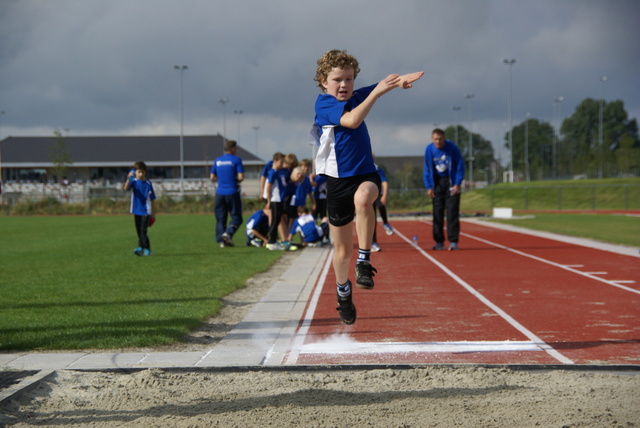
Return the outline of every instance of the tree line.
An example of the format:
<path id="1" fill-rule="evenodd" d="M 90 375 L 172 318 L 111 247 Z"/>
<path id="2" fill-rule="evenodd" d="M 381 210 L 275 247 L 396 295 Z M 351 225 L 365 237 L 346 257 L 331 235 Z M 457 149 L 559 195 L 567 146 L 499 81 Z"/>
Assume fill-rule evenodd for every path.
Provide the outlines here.
<path id="1" fill-rule="evenodd" d="M 621 100 L 608 102 L 587 98 L 578 105 L 572 115 L 562 120 L 558 134 L 551 123 L 530 117 L 513 127 L 512 132 L 513 153 L 512 158 L 515 181 L 534 181 L 554 179 L 623 177 L 640 175 L 640 141 L 638 137 L 638 124 L 635 118 L 630 119 Z M 504 181 L 504 172 L 509 169 L 509 165 L 502 165 L 496 158 L 494 148 L 490 140 L 477 133 L 472 133 L 469 140 L 469 131 L 462 125 L 450 125 L 445 130 L 446 136 L 457 144 L 465 160 L 465 182 L 484 182 L 491 184 Z M 422 171 L 414 167 L 408 167 L 394 174 L 388 174 L 391 188 L 422 188 Z M 508 130 L 504 136 L 503 147 L 510 151 Z"/>

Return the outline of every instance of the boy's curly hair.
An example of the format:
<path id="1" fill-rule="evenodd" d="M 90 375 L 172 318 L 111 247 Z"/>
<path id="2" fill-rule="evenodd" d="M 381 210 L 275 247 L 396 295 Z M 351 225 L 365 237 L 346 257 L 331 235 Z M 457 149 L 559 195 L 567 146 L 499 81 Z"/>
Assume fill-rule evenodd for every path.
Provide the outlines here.
<path id="1" fill-rule="evenodd" d="M 360 71 L 358 60 L 354 56 L 347 54 L 346 50 L 341 50 L 335 49 L 327 52 L 317 60 L 317 69 L 314 79 L 317 83 L 317 86 L 324 90 L 322 85 L 322 81 L 325 81 L 330 71 L 334 68 L 346 69 L 351 68 L 354 70 L 354 77 L 355 79 Z"/>

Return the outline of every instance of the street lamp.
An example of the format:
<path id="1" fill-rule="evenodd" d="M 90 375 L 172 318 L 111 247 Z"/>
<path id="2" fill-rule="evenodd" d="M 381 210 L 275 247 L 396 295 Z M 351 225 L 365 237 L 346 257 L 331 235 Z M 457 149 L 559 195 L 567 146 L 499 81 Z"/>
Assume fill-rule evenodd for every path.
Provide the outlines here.
<path id="1" fill-rule="evenodd" d="M 258 151 L 258 134 L 259 126 L 255 125 L 251 128 L 253 128 L 255 132 L 255 144 L 256 156 L 258 156 L 259 158 Z"/>
<path id="2" fill-rule="evenodd" d="M 189 68 L 185 65 L 180 66 L 176 65 L 173 68 L 179 71 L 179 99 L 180 121 L 180 195 L 183 196 L 184 194 L 184 157 L 183 134 L 183 72 Z"/>
<path id="3" fill-rule="evenodd" d="M 243 110 L 234 110 L 234 114 L 238 115 L 237 116 L 237 142 L 239 145 L 240 141 L 240 116 L 243 112 Z"/>
<path id="4" fill-rule="evenodd" d="M 458 144 L 459 144 L 458 139 L 458 111 L 462 108 L 459 106 L 452 106 L 451 108 L 454 112 L 455 132 L 455 143 Z"/>
<path id="5" fill-rule="evenodd" d="M 513 182 L 514 175 L 513 170 L 513 150 L 512 131 L 513 127 L 512 122 L 512 67 L 516 60 L 514 59 L 504 59 L 503 62 L 509 66 L 508 93 L 508 110 L 509 132 L 509 145 L 510 153 L 509 176 L 509 182 Z"/>
<path id="6" fill-rule="evenodd" d="M 532 114 L 528 112 L 526 113 L 525 126 L 525 146 L 524 151 L 525 173 L 525 178 L 526 182 L 530 182 L 530 168 L 529 164 L 528 141 L 528 132 L 529 134 L 528 125 L 529 118 Z"/>
<path id="7" fill-rule="evenodd" d="M 224 153 L 224 144 L 226 141 L 226 103 L 230 100 L 227 98 L 221 98 L 217 101 L 223 105 L 223 155 Z"/>
<path id="8" fill-rule="evenodd" d="M 557 160 L 556 162 L 557 154 L 557 135 L 554 131 L 554 135 L 552 151 L 552 175 L 554 179 L 557 177 Z M 560 103 L 564 101 L 564 96 L 560 96 L 554 100 L 554 119 L 556 128 L 559 135 L 559 130 L 557 108 Z"/>
<path id="9" fill-rule="evenodd" d="M 472 119 L 471 100 L 474 96 L 473 92 L 465 95 L 465 98 L 467 98 L 469 127 L 468 134 L 468 142 L 469 152 L 468 156 L 469 166 L 469 183 L 473 186 L 473 155 L 472 132 Z"/>
<path id="10" fill-rule="evenodd" d="M 3 181 L 1 157 L 1 150 L 2 136 L 1 132 L 0 133 L 0 203 L 2 203 L 2 192 L 3 194 L 2 187 Z M 2 117 L 5 113 L 4 111 L 0 111 L 0 131 L 1 131 L 1 122 Z"/>
<path id="11" fill-rule="evenodd" d="M 603 175 L 602 166 L 602 157 L 603 135 L 603 120 L 604 100 L 605 82 L 608 80 L 606 76 L 602 76 L 599 80 L 603 83 L 602 86 L 602 96 L 600 100 L 599 117 L 599 157 L 598 155 L 599 161 L 599 171 L 598 175 L 601 179 Z"/>

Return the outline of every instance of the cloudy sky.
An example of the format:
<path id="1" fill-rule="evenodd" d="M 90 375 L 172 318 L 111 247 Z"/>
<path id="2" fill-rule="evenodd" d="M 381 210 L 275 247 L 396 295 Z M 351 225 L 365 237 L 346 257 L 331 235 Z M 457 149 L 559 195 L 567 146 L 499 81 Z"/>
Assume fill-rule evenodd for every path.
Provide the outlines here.
<path id="1" fill-rule="evenodd" d="M 457 117 L 451 106 L 460 106 L 457 122 L 492 141 L 504 161 L 509 153 L 501 149 L 508 122 L 508 67 L 502 60 L 517 59 L 512 68 L 513 125 L 523 121 L 527 111 L 536 119 L 554 122 L 554 109 L 559 117 L 567 117 L 586 97 L 623 100 L 630 117 L 640 116 L 640 0 L 322 0 L 0 0 L 0 112 L 0 136 L 50 136 L 56 128 L 68 135 L 180 135 L 180 73 L 173 66 L 189 66 L 183 73 L 184 135 L 223 134 L 266 159 L 275 151 L 292 152 L 303 158 L 311 154 L 306 137 L 313 119 L 313 105 L 319 91 L 313 80 L 317 58 L 331 48 L 345 49 L 359 59 L 362 70 L 355 84 L 362 86 L 376 83 L 389 74 L 424 70 L 426 75 L 409 90 L 395 90 L 380 99 L 367 120 L 376 155 L 421 155 L 435 125 L 448 127 Z M 554 100 L 561 96 L 566 100 L 554 108 Z M 470 101 L 464 95 L 474 94 Z"/>

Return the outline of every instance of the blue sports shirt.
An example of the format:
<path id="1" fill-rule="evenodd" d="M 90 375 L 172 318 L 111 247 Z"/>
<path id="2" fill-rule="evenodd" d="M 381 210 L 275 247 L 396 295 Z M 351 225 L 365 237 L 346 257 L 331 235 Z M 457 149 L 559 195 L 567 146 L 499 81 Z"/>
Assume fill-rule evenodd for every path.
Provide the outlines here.
<path id="1" fill-rule="evenodd" d="M 238 156 L 228 153 L 226 153 L 215 160 L 211 168 L 210 173 L 216 175 L 218 180 L 217 195 L 234 195 L 240 191 L 239 184 L 237 180 L 237 173 L 244 173 L 242 161 Z"/>
<path id="2" fill-rule="evenodd" d="M 370 139 L 365 122 L 355 129 L 346 128 L 340 125 L 340 120 L 345 111 L 350 111 L 362 103 L 377 85 L 372 85 L 354 91 L 353 96 L 346 102 L 338 101 L 334 96 L 326 94 L 319 94 L 315 104 L 315 123 L 321 131 L 320 144 L 316 158 L 316 172 L 336 178 L 353 176 L 375 172 L 376 170 L 373 159 Z"/>
<path id="3" fill-rule="evenodd" d="M 460 152 L 457 146 L 451 140 L 445 140 L 445 146 L 441 149 L 437 149 L 435 144 L 431 143 L 426 147 L 424 159 L 424 165 L 423 180 L 426 189 L 434 189 L 434 174 L 443 177 L 449 177 L 451 186 L 456 185 L 460 186 L 464 178 L 465 169 L 463 160 Z"/>
<path id="4" fill-rule="evenodd" d="M 294 235 L 299 232 L 305 242 L 314 242 L 318 241 L 322 238 L 323 232 L 321 227 L 317 226 L 313 217 L 311 214 L 304 214 L 295 220 L 290 231 L 290 235 Z"/>
<path id="5" fill-rule="evenodd" d="M 152 211 L 151 200 L 155 200 L 156 196 L 152 184 L 149 180 L 138 180 L 136 179 L 129 182 L 128 190 L 132 192 L 131 196 L 130 213 L 135 215 L 142 216 L 153 215 Z"/>

